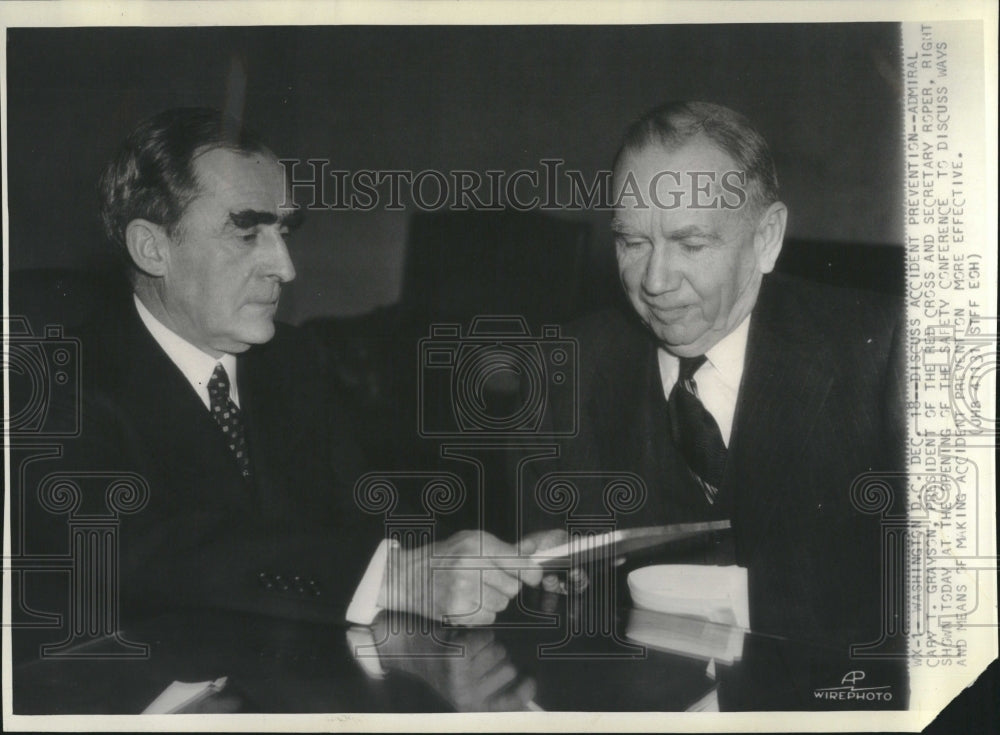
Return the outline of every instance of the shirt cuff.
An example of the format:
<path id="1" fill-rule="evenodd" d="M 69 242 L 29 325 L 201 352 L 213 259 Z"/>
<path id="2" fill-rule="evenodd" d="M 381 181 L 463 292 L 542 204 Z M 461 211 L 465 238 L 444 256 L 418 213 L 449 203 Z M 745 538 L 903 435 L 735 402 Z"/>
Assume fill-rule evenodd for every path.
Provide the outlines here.
<path id="1" fill-rule="evenodd" d="M 379 545 L 373 555 L 364 575 L 356 589 L 346 613 L 346 618 L 348 622 L 361 625 L 370 625 L 381 610 L 377 603 L 385 574 L 389 548 L 399 543 L 391 543 L 389 539 L 384 539 Z"/>

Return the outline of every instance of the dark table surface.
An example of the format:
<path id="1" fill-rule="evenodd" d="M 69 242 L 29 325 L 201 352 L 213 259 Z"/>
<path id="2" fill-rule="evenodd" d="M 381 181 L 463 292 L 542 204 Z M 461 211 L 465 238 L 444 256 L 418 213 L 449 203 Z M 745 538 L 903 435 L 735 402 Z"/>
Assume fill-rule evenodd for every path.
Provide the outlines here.
<path id="1" fill-rule="evenodd" d="M 227 676 L 224 691 L 193 706 L 196 712 L 432 712 L 542 709 L 560 711 L 683 711 L 700 704 L 717 702 L 720 710 L 842 710 L 906 708 L 908 696 L 905 664 L 882 660 L 852 660 L 846 651 L 631 609 L 627 604 L 602 617 L 587 607 L 586 596 L 562 595 L 526 589 L 493 626 L 477 628 L 436 625 L 420 618 L 382 614 L 371 628 L 353 629 L 219 611 L 193 610 L 171 612 L 123 627 L 119 638 L 149 646 L 145 657 L 120 658 L 121 647 L 111 636 L 64 651 L 74 657 L 41 655 L 40 646 L 66 638 L 65 630 L 14 629 L 13 711 L 17 714 L 140 714 L 172 681 L 201 682 Z"/>

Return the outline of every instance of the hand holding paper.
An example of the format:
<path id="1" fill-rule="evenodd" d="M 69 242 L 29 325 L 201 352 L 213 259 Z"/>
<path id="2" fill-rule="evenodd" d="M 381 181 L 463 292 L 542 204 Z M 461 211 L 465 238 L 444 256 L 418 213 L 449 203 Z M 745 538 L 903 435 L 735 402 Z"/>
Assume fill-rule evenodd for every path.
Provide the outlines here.
<path id="1" fill-rule="evenodd" d="M 463 531 L 433 545 L 412 549 L 396 549 L 391 552 L 378 604 L 381 608 L 415 613 L 432 619 L 465 625 L 482 625 L 491 623 L 518 593 L 522 584 L 538 585 L 542 576 L 541 566 L 535 561 L 518 556 L 518 547 L 507 543 L 486 532 Z M 536 550 L 536 541 L 526 538 L 520 544 L 521 553 L 530 554 Z"/>
<path id="2" fill-rule="evenodd" d="M 584 565 L 614 555 L 616 566 L 623 563 L 628 553 L 665 544 L 698 535 L 731 528 L 730 520 L 677 524 L 618 530 L 593 536 L 580 536 L 570 539 L 565 529 L 542 532 L 527 536 L 524 540 L 535 544 L 536 549 L 531 558 L 547 570 L 568 569 L 565 583 L 550 571 L 542 579 L 542 586 L 549 592 L 565 592 L 568 586 L 582 591 L 589 582 Z"/>

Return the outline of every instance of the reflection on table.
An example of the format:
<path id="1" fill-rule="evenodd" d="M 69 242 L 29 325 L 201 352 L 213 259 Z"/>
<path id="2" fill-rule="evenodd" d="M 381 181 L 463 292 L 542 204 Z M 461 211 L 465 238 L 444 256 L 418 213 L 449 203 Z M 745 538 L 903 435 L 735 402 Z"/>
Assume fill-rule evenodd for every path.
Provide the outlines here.
<path id="1" fill-rule="evenodd" d="M 905 709 L 907 701 L 905 662 L 850 659 L 846 651 L 751 633 L 735 626 L 621 606 L 609 612 L 589 609 L 573 596 L 526 589 L 513 606 L 489 628 L 466 628 L 437 624 L 421 618 L 383 613 L 370 628 L 346 628 L 224 612 L 195 610 L 170 613 L 126 627 L 125 639 L 150 645 L 147 659 L 116 659 L 97 642 L 75 652 L 77 658 L 40 658 L 40 645 L 59 639 L 51 630 L 14 630 L 13 712 L 20 714 L 140 713 L 173 682 L 207 682 L 227 677 L 221 691 L 198 697 L 184 712 L 459 712 L 521 710 L 576 711 L 793 710 Z"/>

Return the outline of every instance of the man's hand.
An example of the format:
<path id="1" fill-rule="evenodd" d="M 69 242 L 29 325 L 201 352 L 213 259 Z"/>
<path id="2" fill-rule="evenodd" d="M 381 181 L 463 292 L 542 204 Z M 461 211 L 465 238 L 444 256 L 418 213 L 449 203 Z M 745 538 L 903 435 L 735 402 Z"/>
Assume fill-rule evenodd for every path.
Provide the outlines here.
<path id="1" fill-rule="evenodd" d="M 522 584 L 538 585 L 542 576 L 542 568 L 528 558 L 537 548 L 536 541 L 529 537 L 521 540 L 519 557 L 518 547 L 504 542 L 489 533 L 474 531 L 462 531 L 441 542 L 411 550 L 396 549 L 391 552 L 378 604 L 385 609 L 414 613 L 436 620 L 465 625 L 483 625 L 491 623 L 518 593 Z"/>
<path id="2" fill-rule="evenodd" d="M 408 626 L 393 613 L 380 615 L 373 623 L 372 634 L 379 641 L 378 650 L 382 665 L 389 670 L 414 676 L 428 683 L 459 712 L 515 711 L 529 709 L 536 690 L 535 680 L 519 673 L 507 654 L 507 650 L 494 636 L 493 631 L 480 628 L 434 628 L 423 632 Z M 451 655 L 441 656 L 442 642 L 459 646 L 459 651 L 452 650 Z"/>
<path id="3" fill-rule="evenodd" d="M 572 567 L 567 572 L 564 579 L 561 575 L 552 572 L 544 573 L 541 582 L 544 591 L 565 594 L 569 591 L 580 592 L 587 588 L 589 584 L 589 577 L 586 571 L 581 567 Z M 561 529 L 539 532 L 525 536 L 522 540 L 522 544 L 531 543 L 536 551 L 544 551 L 567 543 L 569 538 L 567 532 Z M 625 561 L 625 557 L 619 557 L 614 560 L 615 566 L 621 566 Z"/>
<path id="4" fill-rule="evenodd" d="M 521 677 L 509 659 L 505 647 L 494 639 L 493 631 L 477 630 L 458 634 L 450 640 L 464 645 L 463 655 L 459 657 L 437 657 L 429 668 L 428 681 L 460 712 L 491 711 L 525 711 L 537 691 L 534 679 Z"/>
<path id="5" fill-rule="evenodd" d="M 582 568 L 571 568 L 564 579 L 558 574 L 551 572 L 545 573 L 541 580 L 542 587 L 546 592 L 566 593 L 568 583 L 582 590 L 590 581 Z M 540 552 L 568 543 L 568 533 L 562 529 L 537 532 L 524 537 L 522 543 L 529 542 L 533 544 L 536 552 Z"/>
<path id="6" fill-rule="evenodd" d="M 429 684 L 459 712 L 494 711 L 524 711 L 536 693 L 535 679 L 522 676 L 510 660 L 504 646 L 495 639 L 493 631 L 480 629 L 457 629 L 437 630 L 433 636 L 401 631 L 400 625 L 386 629 L 386 636 L 379 646 L 393 655 L 385 657 L 384 663 L 387 668 L 416 676 Z M 440 656 L 441 640 L 462 646 L 460 655 Z"/>

